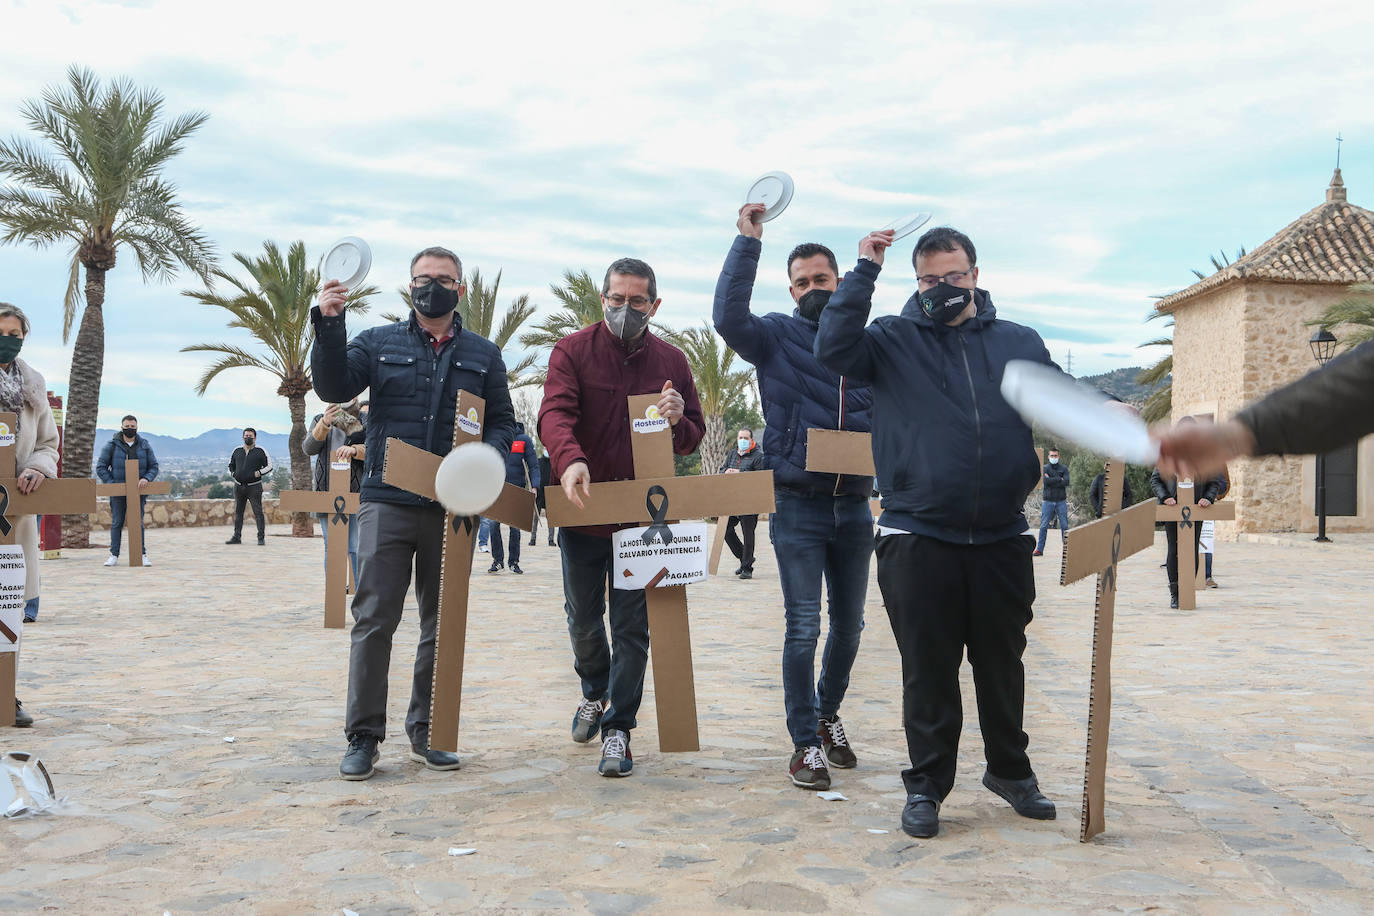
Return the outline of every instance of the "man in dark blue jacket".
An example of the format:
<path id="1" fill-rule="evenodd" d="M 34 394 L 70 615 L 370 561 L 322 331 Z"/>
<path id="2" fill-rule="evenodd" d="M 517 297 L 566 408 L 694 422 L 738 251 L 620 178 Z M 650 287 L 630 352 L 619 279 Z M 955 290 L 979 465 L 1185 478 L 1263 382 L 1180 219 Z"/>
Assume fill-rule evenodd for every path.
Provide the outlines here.
<path id="1" fill-rule="evenodd" d="M 902 773 L 908 798 L 901 820 L 905 832 L 923 838 L 938 833 L 938 809 L 954 785 L 962 713 L 959 676 L 965 645 L 972 668 L 987 763 L 984 783 L 1026 817 L 1053 819 L 1055 806 L 1040 793 L 1026 751 L 1028 740 L 1023 728 L 1025 628 L 1031 619 L 1035 588 L 1024 502 L 1039 477 L 1029 427 L 1001 396 L 1000 383 L 1007 360 L 1024 359 L 1053 364 L 1037 332 L 998 318 L 988 293 L 977 288 L 976 250 L 965 234 L 939 227 L 922 235 L 913 254 L 919 286 L 898 316 L 882 316 L 866 327 L 874 286 L 893 232 L 874 232 L 860 242 L 858 263 L 838 286 L 821 318 L 814 351 L 824 366 L 873 384 L 875 461 L 883 500 L 877 551 L 879 584 L 902 658 L 904 724 L 912 767 Z"/>
<path id="2" fill-rule="evenodd" d="M 789 293 L 797 306 L 792 314 L 751 315 L 750 304 L 761 247 L 761 204 L 747 204 L 739 210 L 736 236 L 717 284 L 713 314 L 715 328 L 729 346 L 755 367 L 766 423 L 763 442 L 765 465 L 774 472 L 776 509 L 769 521 L 784 603 L 783 685 L 787 727 L 794 749 L 789 762 L 789 778 L 801 788 L 824 790 L 830 787 L 829 764 L 843 768 L 855 767 L 856 759 L 838 714 L 859 645 L 872 551 L 871 477 L 827 474 L 805 471 L 808 428 L 868 431 L 872 396 L 868 386 L 822 367 L 813 353 L 818 318 L 837 282 L 837 264 L 831 250 L 814 242 L 797 246 L 788 257 Z M 821 628 L 822 577 L 829 595 L 829 626 L 819 682 L 814 678 L 814 661 Z"/>
<path id="3" fill-rule="evenodd" d="M 1055 448 L 1050 448 L 1047 454 L 1047 462 L 1042 468 L 1042 503 L 1041 518 L 1036 549 L 1032 556 L 1041 556 L 1045 546 L 1048 526 L 1051 520 L 1057 517 L 1062 541 L 1066 540 L 1068 524 L 1067 494 L 1070 483 L 1070 475 L 1067 466 L 1061 464 L 1059 451 Z"/>
<path id="4" fill-rule="evenodd" d="M 527 433 L 523 423 L 517 421 L 515 425 L 516 432 L 506 459 L 506 483 L 523 488 L 527 486 L 538 492 L 541 485 L 540 468 L 538 463 L 534 441 Z M 490 519 L 492 565 L 487 572 L 496 574 L 505 565 L 500 524 Z M 509 546 L 510 571 L 515 574 L 524 573 L 519 565 L 521 536 L 519 529 L 511 526 Z"/>
<path id="5" fill-rule="evenodd" d="M 385 733 L 388 672 L 393 635 L 399 623 L 414 564 L 420 629 L 406 729 L 411 745 L 409 758 L 432 769 L 453 770 L 460 766 L 458 755 L 430 749 L 428 739 L 445 512 L 437 503 L 383 483 L 386 441 L 390 436 L 442 456 L 451 449 L 458 394 L 463 389 L 486 399 L 482 440 L 505 454 L 516 429 L 503 360 L 496 345 L 463 327 L 455 309 L 463 290 L 461 262 L 453 252 L 433 246 L 412 258 L 410 287 L 413 308 L 408 320 L 367 329 L 348 341 L 343 314 L 347 291 L 337 280 L 326 283 L 312 317 L 316 337 L 310 360 L 314 389 L 324 402 L 345 402 L 370 389 L 359 519 L 359 574 L 354 598 L 345 732 L 350 743 L 339 769 L 343 779 L 360 780 L 371 777 Z"/>
<path id="6" fill-rule="evenodd" d="M 138 420 L 132 415 L 125 415 L 121 422 L 121 431 L 104 446 L 96 465 L 97 476 L 102 483 L 125 483 L 125 460 L 137 459 L 139 463 L 139 489 L 143 488 L 157 477 L 159 466 L 150 443 L 138 434 Z M 110 555 L 105 562 L 104 566 L 117 566 L 127 509 L 127 498 L 123 496 L 111 496 L 111 534 Z M 143 530 L 143 516 L 147 497 L 140 495 L 138 526 Z M 147 556 L 147 542 L 145 537 L 143 565 L 150 566 Z"/>

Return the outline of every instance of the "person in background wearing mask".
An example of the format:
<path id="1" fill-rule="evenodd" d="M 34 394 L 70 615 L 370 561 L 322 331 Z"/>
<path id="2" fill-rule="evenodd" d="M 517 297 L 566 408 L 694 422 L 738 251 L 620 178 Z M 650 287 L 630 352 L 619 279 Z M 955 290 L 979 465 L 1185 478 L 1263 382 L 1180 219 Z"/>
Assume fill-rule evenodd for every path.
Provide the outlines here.
<path id="1" fill-rule="evenodd" d="M 755 558 L 755 533 L 758 515 L 730 516 L 726 526 L 725 541 L 732 553 L 741 563 L 735 574 L 742 580 L 752 579 L 753 566 Z M 752 430 L 746 427 L 740 429 L 737 435 L 737 448 L 728 453 L 726 459 L 719 472 L 725 474 L 762 470 L 765 466 L 762 452 L 754 441 Z M 737 535 L 735 529 L 738 524 L 744 539 Z"/>
<path id="2" fill-rule="evenodd" d="M 355 401 L 347 404 L 328 404 L 323 412 L 312 420 L 309 433 L 302 444 L 305 455 L 314 458 L 313 489 L 318 492 L 328 490 L 330 486 L 330 464 L 334 461 L 350 463 L 350 492 L 359 492 L 365 455 L 366 457 L 364 415 L 360 404 Z M 357 583 L 358 565 L 357 554 L 358 534 L 358 515 L 349 516 L 347 536 L 348 550 L 353 582 Z M 316 513 L 326 550 L 330 526 L 328 513 Z"/>
<path id="3" fill-rule="evenodd" d="M 516 433 L 506 458 L 506 483 L 523 488 L 528 486 L 538 493 L 541 482 L 533 439 L 527 433 L 523 423 L 516 421 Z M 493 561 L 488 572 L 495 575 L 503 567 L 505 559 L 502 542 L 501 527 L 495 520 L 491 520 L 491 549 Z M 510 569 L 513 574 L 524 574 L 519 565 L 521 536 L 519 528 L 511 527 L 509 541 Z"/>
<path id="4" fill-rule="evenodd" d="M 765 419 L 764 463 L 774 474 L 775 508 L 769 523 L 782 593 L 784 631 L 782 669 L 786 725 L 793 748 L 788 765 L 789 779 L 802 789 L 830 789 L 830 767 L 851 768 L 858 762 L 839 714 L 860 642 L 873 546 L 872 514 L 868 505 L 874 478 L 806 471 L 807 429 L 814 428 L 869 432 L 872 393 L 867 384 L 843 376 L 819 363 L 813 352 L 819 319 L 837 283 L 838 269 L 834 254 L 825 246 L 810 242 L 796 246 L 787 258 L 788 291 L 797 308 L 790 314 L 752 315 L 750 305 L 761 250 L 762 204 L 746 204 L 738 210 L 735 237 L 715 289 L 713 324 L 727 345 L 755 366 Z M 828 597 L 829 624 L 819 680 L 815 676 L 815 655 L 821 631 L 822 584 Z"/>
<path id="5" fill-rule="evenodd" d="M 684 455 L 694 452 L 704 434 L 704 419 L 686 355 L 653 334 L 648 325 L 660 306 L 653 269 L 640 259 L 622 258 L 609 265 L 601 292 L 604 320 L 563 337 L 551 350 L 537 434 L 551 456 L 552 472 L 570 501 L 581 508 L 591 499 L 590 483 L 634 478 L 630 425 L 625 419 L 628 396 L 658 393 L 657 412 L 670 423 L 674 452 Z M 650 636 L 644 591 L 608 588 L 613 566 L 611 535 L 616 526 L 564 527 L 559 534 L 567 622 L 582 696 L 572 720 L 572 740 L 585 744 L 601 732 L 603 753 L 597 770 L 608 778 L 630 775 L 633 765 L 629 742 L 642 696 Z M 610 592 L 610 643 L 604 624 Z"/>
<path id="6" fill-rule="evenodd" d="M 453 251 L 438 246 L 422 249 L 410 262 L 411 311 L 407 319 L 363 330 L 349 340 L 343 312 L 348 290 L 337 281 L 326 282 L 311 317 L 316 336 L 310 359 L 315 392 L 325 402 L 346 402 L 368 389 L 372 406 L 366 426 L 365 459 L 360 495 L 357 589 L 353 601 L 347 702 L 344 731 L 349 743 L 338 770 L 344 780 L 365 780 L 372 776 L 386 732 L 388 674 L 394 633 L 400 622 L 413 567 L 420 628 L 405 730 L 409 740 L 409 759 L 433 770 L 456 770 L 461 766 L 458 755 L 429 747 L 429 728 L 446 512 L 438 503 L 389 485 L 382 480 L 387 440 L 390 436 L 442 456 L 450 451 L 459 391 L 467 391 L 486 400 L 482 441 L 504 454 L 509 450 L 516 424 L 499 347 L 463 326 L 455 309 L 464 291 L 461 261 Z"/>
<path id="7" fill-rule="evenodd" d="M 150 443 L 138 434 L 138 420 L 131 414 L 123 417 L 120 431 L 103 447 L 96 464 L 96 475 L 102 483 L 125 483 L 125 460 L 137 459 L 139 463 L 138 488 L 142 490 L 157 477 L 159 466 Z M 103 564 L 108 567 L 117 566 L 127 508 L 127 496 L 110 496 L 111 513 L 110 554 Z M 138 524 L 143 530 L 143 518 L 147 497 L 140 494 L 139 501 Z M 147 554 L 147 543 L 145 530 L 143 566 L 151 566 Z"/>
<path id="8" fill-rule="evenodd" d="M 840 283 L 821 316 L 814 352 L 830 369 L 872 382 L 874 398 L 874 454 L 883 501 L 876 552 L 879 584 L 902 659 L 904 724 L 911 766 L 901 774 L 908 797 L 900 822 L 908 835 L 928 838 L 939 832 L 938 810 L 954 786 L 963 715 L 959 672 L 967 647 L 987 764 L 982 783 L 1028 818 L 1054 819 L 1055 805 L 1041 793 L 1027 754 L 1028 738 L 1023 728 L 1025 631 L 1032 618 L 1035 583 L 1024 505 L 1039 476 L 1032 454 L 1031 429 L 1001 395 L 1000 384 L 1007 361 L 1023 359 L 1054 366 L 1043 342 L 1035 330 L 998 318 L 988 293 L 977 287 L 976 251 L 969 237 L 949 227 L 924 232 L 912 253 L 918 287 L 900 313 L 868 322 L 874 287 L 894 232 L 875 231 L 860 241 L 858 262 Z"/>
<path id="9" fill-rule="evenodd" d="M 263 478 L 271 473 L 270 460 L 264 449 L 256 446 L 257 431 L 250 427 L 243 430 L 243 446 L 235 449 L 229 463 L 229 470 L 235 481 L 235 511 L 233 536 L 225 542 L 231 544 L 241 544 L 241 534 L 244 517 L 245 503 L 251 503 L 257 527 L 257 544 L 262 547 L 265 543 L 265 517 L 262 506 Z"/>
<path id="10" fill-rule="evenodd" d="M 1042 497 L 1041 518 L 1037 545 L 1032 556 L 1042 556 L 1046 541 L 1047 532 L 1050 521 L 1057 516 L 1062 543 L 1066 540 L 1068 525 L 1068 511 L 1067 494 L 1070 483 L 1069 469 L 1060 463 L 1060 455 L 1057 448 L 1051 448 L 1048 452 L 1048 462 L 1042 469 Z"/>

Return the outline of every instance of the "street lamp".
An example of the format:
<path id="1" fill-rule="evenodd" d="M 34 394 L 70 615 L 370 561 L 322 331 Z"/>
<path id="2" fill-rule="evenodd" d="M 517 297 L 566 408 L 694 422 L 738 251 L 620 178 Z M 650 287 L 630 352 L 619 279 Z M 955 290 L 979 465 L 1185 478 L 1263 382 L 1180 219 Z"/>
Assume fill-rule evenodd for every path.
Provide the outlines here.
<path id="1" fill-rule="evenodd" d="M 1325 455 L 1319 453 L 1316 457 L 1316 510 L 1318 518 L 1318 532 L 1315 542 L 1331 542 L 1326 535 L 1326 472 Z M 1333 357 L 1338 339 L 1326 328 L 1321 328 L 1310 337 L 1309 345 L 1313 355 L 1320 367 L 1324 367 Z"/>

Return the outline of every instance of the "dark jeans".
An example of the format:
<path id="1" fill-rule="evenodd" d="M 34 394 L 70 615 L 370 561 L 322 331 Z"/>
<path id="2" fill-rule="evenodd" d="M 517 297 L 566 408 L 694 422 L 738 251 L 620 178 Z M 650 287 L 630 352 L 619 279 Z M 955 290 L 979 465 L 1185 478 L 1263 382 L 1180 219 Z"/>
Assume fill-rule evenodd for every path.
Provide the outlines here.
<path id="1" fill-rule="evenodd" d="M 1022 779 L 1033 775 L 1026 751 L 1028 740 L 1023 730 L 1025 629 L 1031 620 L 1035 591 L 1030 538 L 1019 535 L 986 545 L 959 545 L 917 535 L 889 535 L 878 538 L 878 580 L 901 656 L 903 684 L 903 718 L 911 765 L 902 775 L 906 791 L 943 800 L 953 788 L 963 715 L 959 673 L 966 646 L 972 672 L 988 771 L 1002 779 Z"/>
<path id="2" fill-rule="evenodd" d="M 265 517 L 262 506 L 263 484 L 257 483 L 248 485 L 235 485 L 235 508 L 233 538 L 240 538 L 244 519 L 245 503 L 251 504 L 257 527 L 257 535 L 259 542 L 265 539 Z"/>
<path id="3" fill-rule="evenodd" d="M 428 741 L 445 515 L 438 506 L 413 506 L 363 501 L 358 517 L 359 539 L 359 574 L 351 611 L 355 622 L 351 635 L 345 733 L 385 737 L 388 674 L 393 635 L 400 621 L 413 565 L 420 622 L 420 639 L 416 650 L 411 695 L 405 729 L 413 744 Z"/>
<path id="4" fill-rule="evenodd" d="M 501 525 L 493 521 L 490 528 L 490 549 L 493 562 L 497 564 L 505 564 L 505 551 L 503 547 Z M 515 566 L 519 564 L 522 532 L 517 528 L 509 526 L 509 544 L 510 564 Z"/>
<path id="5" fill-rule="evenodd" d="M 630 732 L 636 725 L 636 714 L 641 703 L 650 636 L 644 590 L 611 589 L 612 547 L 610 538 L 586 535 L 564 527 L 559 533 L 568 630 L 584 699 L 596 700 L 610 698 L 600 726 Z M 608 644 L 604 620 L 607 590 L 610 596 L 610 639 Z"/>
<path id="6" fill-rule="evenodd" d="M 1177 597 L 1178 591 L 1178 523 L 1172 522 L 1165 522 L 1165 529 L 1167 549 L 1166 560 L 1166 570 L 1171 596 Z M 1194 534 L 1194 570 L 1197 570 L 1197 558 L 1201 535 L 1201 523 L 1193 522 L 1192 527 Z"/>
<path id="7" fill-rule="evenodd" d="M 1037 550 L 1043 551 L 1046 541 L 1048 527 L 1052 519 L 1057 515 L 1059 529 L 1061 533 L 1061 540 L 1065 540 L 1068 527 L 1068 518 L 1067 501 L 1063 500 L 1042 502 L 1041 520 L 1038 536 Z"/>
<path id="8" fill-rule="evenodd" d="M 126 521 L 127 497 L 117 496 L 110 497 L 111 514 L 110 553 L 115 556 L 119 556 L 122 544 L 123 529 Z M 146 530 L 143 523 L 143 517 L 146 506 L 147 496 L 140 496 L 140 510 L 138 522 L 141 530 L 145 532 L 144 547 L 144 552 L 146 555 Z"/>
<path id="9" fill-rule="evenodd" d="M 775 511 L 770 518 L 770 539 L 773 544 L 783 597 L 785 625 L 782 668 L 787 727 L 794 747 L 817 746 L 819 717 L 836 715 L 845 695 L 864 624 L 864 606 L 873 546 L 873 526 L 867 498 L 808 495 L 779 489 L 775 491 Z M 823 577 L 828 598 L 829 624 L 819 681 L 814 676 L 816 648 L 821 630 L 821 601 Z"/>
<path id="10" fill-rule="evenodd" d="M 741 563 L 742 571 L 752 572 L 755 558 L 755 533 L 758 519 L 757 515 L 729 516 L 724 539 L 732 553 Z M 738 523 L 743 540 L 735 534 L 735 528 Z"/>

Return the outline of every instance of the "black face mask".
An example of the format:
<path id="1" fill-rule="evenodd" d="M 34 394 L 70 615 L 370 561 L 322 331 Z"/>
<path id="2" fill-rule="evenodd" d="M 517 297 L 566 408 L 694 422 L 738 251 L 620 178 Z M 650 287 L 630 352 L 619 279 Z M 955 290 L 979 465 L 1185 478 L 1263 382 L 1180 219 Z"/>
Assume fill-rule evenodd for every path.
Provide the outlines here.
<path id="1" fill-rule="evenodd" d="M 639 337 L 648 325 L 650 319 L 648 314 L 633 308 L 628 305 L 619 307 L 609 306 L 604 307 L 605 321 L 612 332 L 624 342 L 628 343 Z"/>
<path id="2" fill-rule="evenodd" d="M 955 286 L 940 281 L 930 289 L 919 293 L 918 300 L 923 312 L 937 324 L 946 324 L 962 313 L 973 299 L 974 290 Z"/>
<path id="3" fill-rule="evenodd" d="M 244 442 L 245 446 L 250 447 L 254 445 L 255 441 L 255 437 L 244 437 Z"/>
<path id="4" fill-rule="evenodd" d="M 137 429 L 132 429 L 126 428 L 122 430 L 123 437 L 130 439 L 135 439 L 137 436 Z"/>
<path id="5" fill-rule="evenodd" d="M 431 280 L 428 284 L 412 289 L 412 302 L 417 312 L 427 318 L 438 319 L 454 310 L 459 300 L 459 293 L 457 289 L 450 290 L 441 285 L 437 280 Z"/>
<path id="6" fill-rule="evenodd" d="M 814 322 L 818 322 L 821 313 L 828 302 L 832 294 L 831 290 L 816 288 L 809 291 L 797 299 L 797 306 L 802 317 Z"/>

